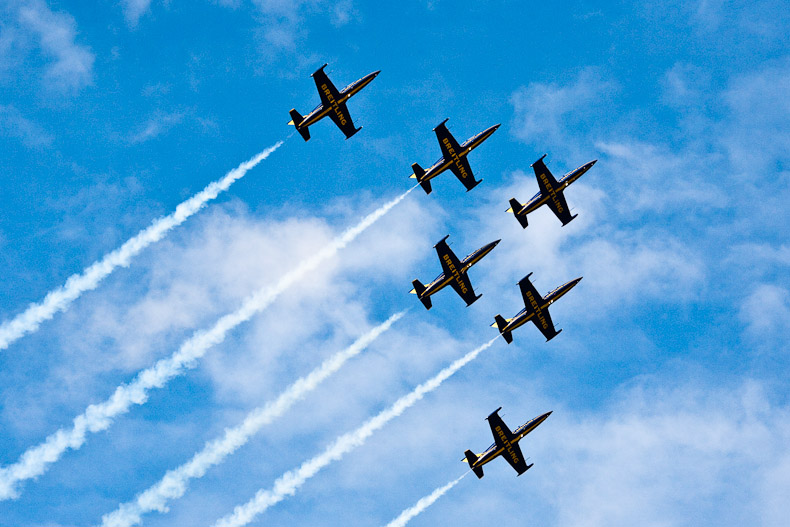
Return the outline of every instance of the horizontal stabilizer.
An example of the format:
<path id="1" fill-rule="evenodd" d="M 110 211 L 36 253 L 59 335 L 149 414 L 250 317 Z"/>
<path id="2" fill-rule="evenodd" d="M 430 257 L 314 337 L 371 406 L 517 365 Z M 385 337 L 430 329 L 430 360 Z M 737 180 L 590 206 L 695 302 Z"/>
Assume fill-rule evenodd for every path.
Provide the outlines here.
<path id="1" fill-rule="evenodd" d="M 431 186 L 430 181 L 426 180 L 425 181 L 421 181 L 420 184 L 423 189 L 426 193 L 426 194 L 430 194 L 432 190 Z"/>
<path id="2" fill-rule="evenodd" d="M 417 163 L 413 163 L 411 167 L 412 167 L 413 173 L 410 177 L 418 179 L 418 181 L 422 179 L 425 173 L 425 170 Z"/>
<path id="3" fill-rule="evenodd" d="M 523 207 L 515 198 L 511 198 L 509 201 L 511 208 L 506 212 L 512 212 L 522 227 L 523 228 L 527 228 L 528 225 L 527 216 L 526 214 L 518 214 Z"/>
<path id="4" fill-rule="evenodd" d="M 304 120 L 303 116 L 296 110 L 292 109 L 290 113 L 292 120 L 289 124 L 293 124 L 296 128 L 305 141 L 307 141 L 310 139 L 310 135 L 308 127 L 300 127 L 300 125 Z"/>
<path id="5" fill-rule="evenodd" d="M 478 478 L 481 479 L 484 475 L 483 470 L 481 466 L 473 467 L 474 463 L 479 459 L 471 450 L 465 450 L 466 461 L 470 467 Z"/>
<path id="6" fill-rule="evenodd" d="M 498 314 L 494 317 L 496 323 L 491 325 L 497 327 L 501 334 L 508 344 L 512 343 L 513 340 L 511 331 L 504 331 L 504 329 L 507 325 L 508 321 L 504 319 L 505 318 Z"/>
<path id="7" fill-rule="evenodd" d="M 416 278 L 412 283 L 414 288 L 413 292 L 414 291 L 417 295 L 420 300 L 423 304 L 428 310 L 432 307 L 432 303 L 429 295 L 423 296 L 426 289 L 424 285 Z"/>

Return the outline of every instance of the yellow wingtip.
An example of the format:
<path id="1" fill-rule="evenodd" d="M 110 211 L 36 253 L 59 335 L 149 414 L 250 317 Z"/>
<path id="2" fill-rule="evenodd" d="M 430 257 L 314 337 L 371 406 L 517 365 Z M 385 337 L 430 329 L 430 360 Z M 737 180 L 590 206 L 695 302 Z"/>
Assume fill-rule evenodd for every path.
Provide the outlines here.
<path id="1" fill-rule="evenodd" d="M 294 125 L 294 121 L 292 120 L 288 122 L 288 125 Z"/>
<path id="2" fill-rule="evenodd" d="M 417 179 L 417 176 L 414 174 L 412 174 L 408 177 L 412 179 Z"/>
<path id="3" fill-rule="evenodd" d="M 504 212 L 509 213 L 513 213 L 513 211 L 512 207 L 508 209 Z"/>
<path id="4" fill-rule="evenodd" d="M 413 294 L 417 294 L 415 289 L 413 289 L 408 293 Z"/>

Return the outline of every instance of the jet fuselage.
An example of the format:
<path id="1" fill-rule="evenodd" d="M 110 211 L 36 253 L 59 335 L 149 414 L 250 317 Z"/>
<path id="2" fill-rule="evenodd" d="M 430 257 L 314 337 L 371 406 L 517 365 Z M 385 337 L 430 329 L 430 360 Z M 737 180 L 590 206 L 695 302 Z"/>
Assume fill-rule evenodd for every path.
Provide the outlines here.
<path id="1" fill-rule="evenodd" d="M 530 304 L 531 309 L 524 308 L 510 320 L 507 324 L 500 332 L 502 333 L 511 332 L 519 327 L 532 320 L 535 316 L 544 328 L 549 328 L 549 323 L 545 319 L 543 313 L 552 303 L 560 298 L 573 288 L 582 278 L 577 278 L 562 285 L 553 290 L 543 297 L 534 298 L 527 298 Z M 530 297 L 533 295 L 529 293 Z"/>
<path id="2" fill-rule="evenodd" d="M 448 169 L 453 165 L 456 165 L 460 171 L 465 172 L 466 168 L 458 161 L 481 144 L 499 128 L 502 124 L 496 124 L 473 136 L 460 145 L 461 148 L 459 152 L 455 152 L 453 148 L 449 145 L 445 145 L 450 153 L 450 156 L 439 158 L 435 163 L 425 170 L 425 174 L 418 180 L 422 181 L 429 181 Z"/>
<path id="3" fill-rule="evenodd" d="M 378 70 L 367 75 L 348 85 L 340 91 L 340 98 L 332 102 L 332 96 L 329 92 L 328 88 L 320 87 L 322 88 L 332 104 L 326 105 L 319 103 L 310 113 L 306 115 L 301 123 L 297 123 L 299 128 L 308 127 L 325 117 L 331 112 L 336 111 L 337 107 L 345 102 L 365 87 L 382 71 Z"/>
<path id="4" fill-rule="evenodd" d="M 513 431 L 514 438 L 509 443 L 516 443 L 547 419 L 552 412 L 550 411 L 530 420 Z M 507 447 L 498 447 L 495 442 L 485 451 L 478 455 L 478 460 L 469 468 L 481 467 L 504 453 Z"/>
<path id="5" fill-rule="evenodd" d="M 496 240 L 475 251 L 464 258 L 461 262 L 461 268 L 456 270 L 457 276 L 455 273 L 448 276 L 443 272 L 433 281 L 427 285 L 422 295 L 419 295 L 419 298 L 432 295 L 441 290 L 466 272 L 474 265 L 492 251 L 501 240 Z"/>
<path id="6" fill-rule="evenodd" d="M 552 200 L 558 203 L 556 194 L 564 189 L 579 178 L 595 164 L 598 160 L 594 160 L 569 172 L 557 181 L 557 185 L 554 189 L 548 179 L 544 180 L 544 184 L 552 190 L 545 194 L 539 192 L 529 200 L 517 214 L 521 215 L 530 213 Z"/>

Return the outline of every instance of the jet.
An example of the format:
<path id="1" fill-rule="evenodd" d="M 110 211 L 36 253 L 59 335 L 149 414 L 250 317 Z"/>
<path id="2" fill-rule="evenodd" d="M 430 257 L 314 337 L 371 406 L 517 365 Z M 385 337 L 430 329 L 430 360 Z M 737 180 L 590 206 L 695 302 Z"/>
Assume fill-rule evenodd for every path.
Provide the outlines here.
<path id="1" fill-rule="evenodd" d="M 577 278 L 566 283 L 549 292 L 545 297 L 541 297 L 529 278 L 533 273 L 530 273 L 518 282 L 525 305 L 525 308 L 511 319 L 505 319 L 499 313 L 495 317 L 495 322 L 491 327 L 497 327 L 508 344 L 513 342 L 512 331 L 531 320 L 546 338 L 547 342 L 559 334 L 562 330 L 556 331 L 547 309 L 551 304 L 564 295 L 577 284 L 581 281 L 582 277 Z"/>
<path id="2" fill-rule="evenodd" d="M 369 74 L 348 85 L 339 92 L 324 72 L 325 64 L 312 74 L 322 102 L 306 116 L 302 116 L 296 109 L 290 109 L 290 115 L 292 119 L 288 124 L 294 126 L 306 142 L 310 139 L 309 127 L 328 115 L 332 121 L 336 124 L 345 135 L 347 139 L 357 133 L 363 127 L 355 128 L 346 106 L 346 101 L 366 86 L 379 74 L 380 70 Z"/>
<path id="3" fill-rule="evenodd" d="M 460 261 L 446 243 L 448 234 L 434 246 L 441 262 L 443 273 L 426 286 L 416 279 L 412 283 L 414 287 L 410 292 L 417 295 L 427 310 L 432 307 L 430 296 L 450 285 L 466 303 L 468 307 L 483 295 L 475 295 L 467 274 L 468 270 L 490 252 L 502 240 L 496 240 L 473 252 Z"/>
<path id="4" fill-rule="evenodd" d="M 465 458 L 461 461 L 466 461 L 479 479 L 484 476 L 482 466 L 501 455 L 515 469 L 519 476 L 531 468 L 533 464 L 527 465 L 518 443 L 521 439 L 542 423 L 552 412 L 550 411 L 534 418 L 519 427 L 512 433 L 498 414 L 500 407 L 487 417 L 495 442 L 483 453 L 476 455 L 470 450 L 465 450 Z"/>
<path id="5" fill-rule="evenodd" d="M 578 215 L 571 216 L 567 203 L 564 197 L 563 190 L 591 168 L 598 160 L 593 160 L 564 175 L 557 181 L 548 169 L 543 161 L 547 154 L 544 154 L 539 160 L 532 164 L 538 183 L 540 191 L 523 205 L 515 198 L 509 199 L 510 207 L 506 212 L 512 212 L 523 228 L 528 227 L 527 214 L 546 204 L 565 226 Z"/>
<path id="6" fill-rule="evenodd" d="M 416 178 L 426 193 L 430 194 L 432 190 L 430 180 L 434 178 L 449 168 L 466 188 L 468 192 L 483 180 L 476 181 L 466 158 L 467 154 L 481 144 L 499 128 L 500 124 L 492 126 L 470 138 L 460 145 L 446 127 L 447 118 L 434 129 L 441 148 L 442 157 L 426 170 L 417 163 L 412 164 L 413 173 L 409 178 Z"/>

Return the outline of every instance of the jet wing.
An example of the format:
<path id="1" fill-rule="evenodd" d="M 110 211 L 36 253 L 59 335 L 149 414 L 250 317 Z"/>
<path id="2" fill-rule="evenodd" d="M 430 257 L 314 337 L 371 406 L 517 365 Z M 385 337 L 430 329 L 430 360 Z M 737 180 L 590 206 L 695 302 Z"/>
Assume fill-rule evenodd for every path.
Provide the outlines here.
<path id="1" fill-rule="evenodd" d="M 558 334 L 553 324 L 548 310 L 546 309 L 535 315 L 531 319 L 534 324 L 547 340 L 549 340 Z"/>
<path id="2" fill-rule="evenodd" d="M 542 297 L 529 279 L 530 274 L 525 277 L 521 280 L 518 283 L 522 296 L 527 312 L 532 313 L 536 312 L 542 300 Z"/>
<path id="3" fill-rule="evenodd" d="M 340 93 L 328 77 L 322 67 L 312 75 L 318 90 L 321 101 L 325 106 L 333 106 L 336 101 L 340 99 Z"/>
<path id="4" fill-rule="evenodd" d="M 450 169 L 457 178 L 464 185 L 467 190 L 471 190 L 477 184 L 466 156 L 461 156 L 462 148 L 446 127 L 446 123 L 442 123 L 434 129 L 438 139 L 444 160 L 451 162 Z"/>
<path id="5" fill-rule="evenodd" d="M 514 436 L 507 426 L 498 414 L 497 412 L 492 413 L 487 419 L 491 428 L 495 442 L 498 448 L 502 449 L 502 456 L 517 472 L 520 475 L 528 469 L 527 465 L 520 448 L 516 442 L 512 442 Z"/>
<path id="6" fill-rule="evenodd" d="M 555 329 L 548 310 L 539 308 L 543 302 L 543 299 L 529 279 L 529 274 L 518 283 L 525 304 L 526 312 L 532 315 L 530 319 L 541 332 L 548 341 L 558 333 Z"/>
<path id="7" fill-rule="evenodd" d="M 344 134 L 347 139 L 354 135 L 358 130 L 354 125 L 345 103 L 337 105 L 329 112 L 329 116 L 332 120 Z"/>
<path id="8" fill-rule="evenodd" d="M 455 291 L 468 305 L 474 302 L 477 298 L 466 273 L 461 273 L 462 265 L 456 256 L 449 247 L 444 239 L 435 246 L 441 263 L 443 271 L 445 276 L 453 278 L 450 284 Z"/>
<path id="9" fill-rule="evenodd" d="M 541 195 L 549 197 L 547 204 L 552 211 L 564 225 L 571 221 L 573 218 L 570 213 L 569 208 L 558 183 L 541 158 L 532 165 L 540 188 Z"/>

